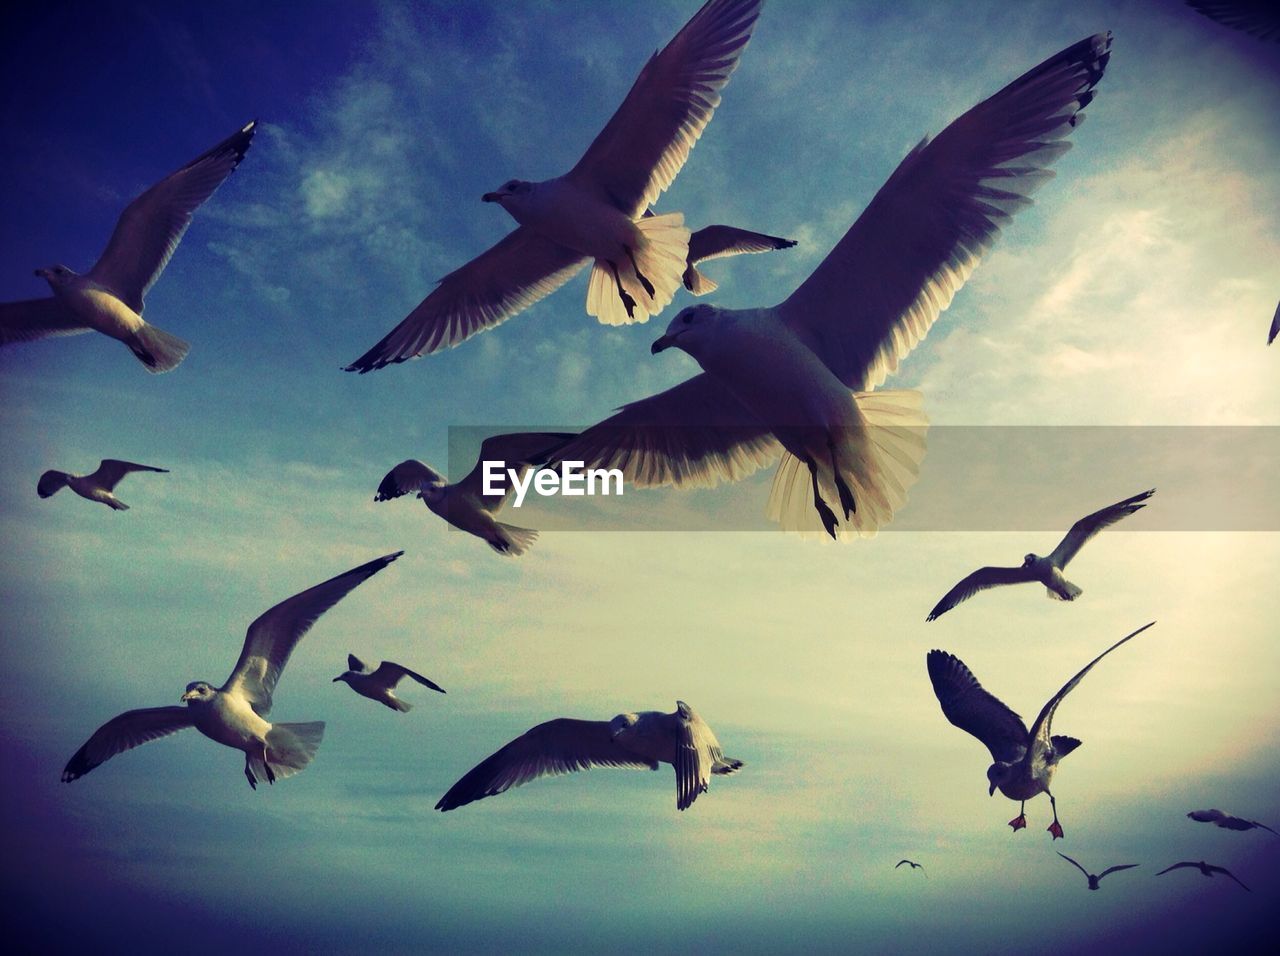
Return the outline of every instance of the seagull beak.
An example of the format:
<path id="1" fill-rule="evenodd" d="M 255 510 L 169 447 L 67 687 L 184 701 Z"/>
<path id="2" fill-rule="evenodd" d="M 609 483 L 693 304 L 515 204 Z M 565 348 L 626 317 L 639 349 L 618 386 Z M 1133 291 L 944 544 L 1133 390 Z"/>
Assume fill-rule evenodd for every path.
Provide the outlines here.
<path id="1" fill-rule="evenodd" d="M 651 348 L 651 354 L 655 355 L 675 345 L 676 336 L 672 335 L 663 335 L 652 343 Z"/>
<path id="2" fill-rule="evenodd" d="M 989 787 L 989 796 L 993 796 L 996 789 L 996 783 L 991 783 Z"/>
<path id="3" fill-rule="evenodd" d="M 504 195 L 496 192 L 484 193 L 481 198 L 483 202 L 489 203 L 490 202 L 499 202 Z"/>
<path id="4" fill-rule="evenodd" d="M 332 682 L 339 682 L 343 680 L 344 675 L 338 675 L 340 676 L 334 678 Z"/>
<path id="5" fill-rule="evenodd" d="M 37 277 L 46 278 L 48 273 L 46 269 L 42 268 L 34 269 L 34 275 Z"/>
<path id="6" fill-rule="evenodd" d="M 180 702 L 186 702 L 192 700 L 195 696 L 193 692 L 187 691 L 189 692 L 184 692 L 180 698 Z"/>

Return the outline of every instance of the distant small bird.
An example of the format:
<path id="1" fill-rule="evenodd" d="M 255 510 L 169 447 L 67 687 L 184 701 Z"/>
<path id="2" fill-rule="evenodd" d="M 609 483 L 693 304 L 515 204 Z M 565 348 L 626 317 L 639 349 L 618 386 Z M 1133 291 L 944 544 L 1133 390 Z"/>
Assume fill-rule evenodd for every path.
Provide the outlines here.
<path id="1" fill-rule="evenodd" d="M 169 473 L 167 469 L 112 459 L 101 460 L 98 470 L 87 475 L 78 476 L 56 470 L 48 470 L 41 475 L 37 485 L 38 495 L 42 498 L 49 498 L 64 487 L 69 487 L 81 497 L 104 504 L 115 510 L 128 510 L 129 506 L 115 497 L 112 490 L 124 476 L 132 472 L 146 472 Z"/>
<path id="2" fill-rule="evenodd" d="M 393 692 L 399 681 L 406 676 L 435 691 L 446 693 L 444 689 L 421 675 L 401 665 L 387 661 L 382 662 L 375 671 L 369 672 L 367 666 L 353 654 L 348 654 L 349 670 L 333 679 L 334 682 L 345 682 L 358 694 L 381 703 L 394 710 L 404 713 L 411 709 L 411 704 L 397 697 Z"/>
<path id="3" fill-rule="evenodd" d="M 539 724 L 501 748 L 462 777 L 437 803 L 435 809 L 445 811 L 497 794 L 543 776 L 556 775 L 602 766 L 658 770 L 659 762 L 672 764 L 676 772 L 677 808 L 682 811 L 709 789 L 710 774 L 730 774 L 743 767 L 743 761 L 725 757 L 711 729 L 685 702 L 678 701 L 675 713 L 646 712 L 621 714 L 606 722 L 559 718 Z"/>
<path id="4" fill-rule="evenodd" d="M 984 567 L 970 574 L 954 586 L 935 606 L 925 620 L 932 621 L 978 592 L 997 586 L 1038 581 L 1046 586 L 1048 597 L 1071 602 L 1082 593 L 1082 589 L 1064 578 L 1062 571 L 1088 540 L 1102 530 L 1143 508 L 1147 499 L 1155 493 L 1155 488 L 1140 494 L 1108 506 L 1077 521 L 1052 553 L 1043 557 L 1032 553 L 1026 554 L 1022 567 Z"/>
<path id="5" fill-rule="evenodd" d="M 69 760 L 62 774 L 62 782 L 74 781 L 112 757 L 144 743 L 193 727 L 214 741 L 245 752 L 245 775 L 252 789 L 264 777 L 269 784 L 299 772 L 309 764 L 321 742 L 325 725 L 322 721 L 302 723 L 271 723 L 265 719 L 271 708 L 274 689 L 294 647 L 318 619 L 357 586 L 398 558 L 404 552 L 397 552 L 364 564 L 304 591 L 267 610 L 249 626 L 240 656 L 228 680 L 219 689 L 202 680 L 189 683 L 180 699 L 188 706 L 166 706 L 128 711 L 103 724 Z"/>
<path id="6" fill-rule="evenodd" d="M 896 869 L 905 864 L 909 864 L 912 869 L 921 869 L 925 876 L 928 877 L 927 873 L 924 869 L 923 865 L 907 859 L 903 859 L 893 867 Z"/>
<path id="7" fill-rule="evenodd" d="M 1212 823 L 1219 827 L 1239 831 L 1261 828 L 1274 834 L 1278 832 L 1260 822 L 1247 820 L 1239 817 L 1229 815 L 1216 809 L 1190 811 L 1187 816 L 1194 821 Z"/>
<path id="8" fill-rule="evenodd" d="M 145 296 L 169 261 L 197 210 L 230 175 L 246 154 L 256 129 L 255 120 L 135 198 L 122 213 L 106 249 L 91 270 L 82 276 L 62 264 L 36 270 L 34 274 L 47 280 L 54 297 L 0 304 L 0 346 L 52 336 L 75 334 L 95 330 L 125 343 L 151 373 L 167 372 L 177 366 L 189 351 L 188 343 L 147 323 L 142 317 Z"/>
<path id="9" fill-rule="evenodd" d="M 1185 861 L 1175 864 L 1155 874 L 1162 875 L 1176 869 L 1185 868 L 1197 869 L 1207 877 L 1212 877 L 1214 873 L 1221 873 L 1231 878 L 1248 892 L 1249 888 L 1226 868 L 1209 864 L 1204 861 L 1195 862 Z"/>
<path id="10" fill-rule="evenodd" d="M 1111 873 L 1139 866 L 1139 864 L 1116 865 L 1105 869 L 1102 873 L 1097 875 L 1091 874 L 1075 860 L 1059 852 L 1057 854 L 1081 871 L 1085 875 L 1088 882 L 1088 889 L 1095 891 L 1099 889 L 1099 884 L 1100 880 Z"/>
<path id="11" fill-rule="evenodd" d="M 531 467 L 545 463 L 551 453 L 573 435 L 569 433 L 530 433 L 493 435 L 483 441 L 479 457 L 471 472 L 455 484 L 449 485 L 445 477 L 419 460 L 406 460 L 394 467 L 381 481 L 374 501 L 390 500 L 414 491 L 431 511 L 452 525 L 484 540 L 500 555 L 521 556 L 537 539 L 538 531 L 499 522 L 494 518 L 515 491 L 504 475 L 499 494 L 485 494 L 485 462 L 502 462 L 522 479 Z"/>
<path id="12" fill-rule="evenodd" d="M 1064 835 L 1056 813 L 1056 800 L 1048 789 L 1057 764 L 1082 744 L 1077 738 L 1051 735 L 1051 723 L 1056 710 L 1064 698 L 1103 657 L 1153 625 L 1153 621 L 1126 636 L 1094 659 L 1061 688 L 1044 706 L 1029 731 L 1018 715 L 982 687 L 966 666 L 956 657 L 940 650 L 931 650 L 927 656 L 928 673 L 944 714 L 951 723 L 978 738 L 990 751 L 994 761 L 987 771 L 990 796 L 998 789 L 1009 799 L 1021 801 L 1020 814 L 1008 824 L 1016 831 L 1026 827 L 1025 801 L 1042 792 L 1049 795 L 1054 818 L 1048 830 L 1054 840 Z"/>

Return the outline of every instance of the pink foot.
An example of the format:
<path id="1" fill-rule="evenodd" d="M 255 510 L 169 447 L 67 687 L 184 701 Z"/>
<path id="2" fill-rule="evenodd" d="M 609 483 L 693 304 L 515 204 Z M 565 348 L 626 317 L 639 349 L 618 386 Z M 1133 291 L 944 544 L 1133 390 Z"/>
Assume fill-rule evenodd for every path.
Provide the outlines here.
<path id="1" fill-rule="evenodd" d="M 1008 824 L 1015 832 L 1026 827 L 1026 819 L 1024 814 L 1020 814 L 1017 818 L 1011 820 Z"/>
<path id="2" fill-rule="evenodd" d="M 1052 835 L 1052 839 L 1057 840 L 1055 839 L 1063 838 L 1064 834 L 1062 828 L 1056 819 L 1047 829 Z"/>

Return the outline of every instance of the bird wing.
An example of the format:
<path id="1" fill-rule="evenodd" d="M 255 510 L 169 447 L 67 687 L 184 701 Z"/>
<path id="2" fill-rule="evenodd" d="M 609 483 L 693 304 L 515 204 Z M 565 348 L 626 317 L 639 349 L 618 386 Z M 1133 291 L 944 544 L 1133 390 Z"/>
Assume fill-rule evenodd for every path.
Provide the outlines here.
<path id="1" fill-rule="evenodd" d="M 680 722 L 677 740 L 675 765 L 677 799 L 677 808 L 682 811 L 691 805 L 699 794 L 708 790 L 712 769 L 717 762 L 723 762 L 724 756 L 718 741 L 711 729 L 694 710 L 682 701 L 677 701 L 676 719 Z"/>
<path id="2" fill-rule="evenodd" d="M 495 795 L 543 776 L 559 775 L 600 766 L 645 769 L 657 769 L 657 764 L 625 749 L 613 740 L 609 721 L 590 721 L 566 718 L 558 718 L 539 724 L 507 744 L 480 763 L 455 783 L 436 805 L 437 810 L 447 811 L 483 798 Z"/>
<path id="3" fill-rule="evenodd" d="M 67 307 L 54 297 L 0 303 L 0 346 L 50 337 L 77 334 L 89 331 L 89 327 Z"/>
<path id="4" fill-rule="evenodd" d="M 258 617 L 249 627 L 241 655 L 221 691 L 244 695 L 259 715 L 266 716 L 271 708 L 273 690 L 294 647 L 321 615 L 331 608 L 357 586 L 400 556 L 402 551 L 373 560 L 295 595 L 276 605 Z"/>
<path id="5" fill-rule="evenodd" d="M 494 512 L 500 509 L 514 489 L 507 479 L 505 468 L 515 468 L 521 477 L 530 466 L 545 464 L 552 453 L 568 440 L 577 437 L 572 433 L 518 432 L 491 436 L 483 440 L 476 465 L 458 484 L 459 489 L 479 499 L 487 511 Z M 484 462 L 505 462 L 501 477 L 502 493 L 484 495 Z"/>
<path id="6" fill-rule="evenodd" d="M 783 449 L 773 434 L 727 391 L 704 372 L 665 391 L 624 406 L 612 416 L 591 426 L 557 451 L 553 465 L 561 461 L 582 461 L 585 468 L 615 468 L 621 470 L 628 484 L 637 487 L 713 487 L 723 482 L 740 480 L 777 459 Z"/>
<path id="7" fill-rule="evenodd" d="M 1278 304 L 1269 330 L 1268 339 L 1268 344 L 1273 343 L 1279 334 L 1280 336 L 1280 304 Z"/>
<path id="8" fill-rule="evenodd" d="M 639 216 L 672 183 L 720 102 L 720 95 L 749 39 L 764 0 L 709 0 L 675 37 L 645 65 L 623 102 L 566 178 L 592 191 L 632 217 Z"/>
<path id="9" fill-rule="evenodd" d="M 1022 719 L 1006 705 L 983 688 L 968 668 L 955 656 L 940 650 L 931 650 L 927 656 L 928 672 L 937 698 L 948 721 L 976 737 L 986 746 L 995 761 L 1013 762 L 1021 758 L 1026 750 L 1028 734 Z"/>
<path id="10" fill-rule="evenodd" d="M 131 202 L 121 214 L 107 247 L 88 275 L 112 290 L 137 313 L 142 313 L 145 294 L 157 279 L 177 247 L 195 212 L 229 176 L 244 157 L 256 130 L 255 120 L 147 190 Z"/>
<path id="11" fill-rule="evenodd" d="M 1186 814 L 1191 819 L 1198 822 L 1204 822 L 1215 823 L 1227 816 L 1224 812 L 1217 809 L 1210 809 L 1206 810 L 1195 810 Z"/>
<path id="12" fill-rule="evenodd" d="M 1099 880 L 1114 872 L 1120 871 L 1139 866 L 1138 864 L 1127 864 L 1123 865 L 1116 865 L 1109 867 L 1101 872 L 1098 876 Z"/>
<path id="13" fill-rule="evenodd" d="M 365 664 L 353 654 L 348 653 L 348 670 L 355 672 L 365 672 L 367 669 Z"/>
<path id="14" fill-rule="evenodd" d="M 1101 653 L 1065 684 L 1044 706 L 1030 729 L 1029 736 L 1033 746 L 1044 751 L 1052 747 L 1051 732 L 1051 723 L 1057 708 L 1067 694 L 1075 688 L 1089 671 L 1102 659 L 1117 648 L 1155 624 L 1153 621 L 1129 634 Z"/>
<path id="15" fill-rule="evenodd" d="M 703 261 L 742 254 L 760 253 L 793 247 L 797 243 L 793 240 L 777 237 L 724 225 L 710 225 L 691 234 L 687 264 L 691 266 Z"/>
<path id="16" fill-rule="evenodd" d="M 1280 12 L 1273 4 L 1247 0 L 1186 0 L 1187 4 L 1204 16 L 1214 20 L 1225 26 L 1245 32 L 1263 40 L 1280 42 Z"/>
<path id="17" fill-rule="evenodd" d="M 910 864 L 911 861 L 904 859 L 898 862 L 900 863 L 895 864 L 895 869 L 899 867 L 904 864 Z"/>
<path id="18" fill-rule="evenodd" d="M 168 469 L 161 468 L 114 459 L 106 459 L 101 461 L 97 470 L 88 477 L 107 490 L 111 490 L 126 475 L 132 472 L 146 471 L 162 473 L 168 473 Z"/>
<path id="19" fill-rule="evenodd" d="M 387 688 L 394 688 L 401 678 L 407 676 L 421 684 L 441 693 L 446 693 L 445 690 L 432 681 L 402 665 L 384 660 L 372 674 L 372 678 Z"/>
<path id="20" fill-rule="evenodd" d="M 1079 122 L 1109 59 L 1110 33 L 1095 35 L 1061 51 L 954 121 L 933 141 L 924 140 L 908 154 L 855 223 L 811 276 L 777 310 L 781 317 L 851 390 L 868 390 L 880 385 L 927 333 L 1015 211 L 1030 204 L 1029 193 L 1052 176 L 1047 168 L 1070 147 L 1063 140 Z"/>
<path id="21" fill-rule="evenodd" d="M 495 327 L 561 287 L 590 260 L 524 227 L 517 228 L 496 244 L 447 276 L 402 322 L 344 370 L 364 373 L 460 344 L 477 333 Z"/>
<path id="22" fill-rule="evenodd" d="M 1155 488 L 1144 492 L 1101 509 L 1077 521 L 1049 556 L 1050 560 L 1059 568 L 1064 568 L 1087 541 L 1102 530 L 1145 507 L 1145 503 L 1155 492 Z"/>
<path id="23" fill-rule="evenodd" d="M 1073 865 L 1088 878 L 1091 875 L 1078 862 L 1066 855 L 1058 851 L 1058 855 Z M 1111 871 L 1104 871 L 1104 874 Z"/>
<path id="24" fill-rule="evenodd" d="M 63 782 L 70 782 L 86 774 L 111 757 L 150 741 L 176 733 L 193 725 L 190 710 L 182 705 L 133 710 L 120 714 L 97 729 L 66 764 L 61 777 Z"/>
<path id="25" fill-rule="evenodd" d="M 1158 872 L 1156 875 L 1161 875 L 1180 868 L 1192 868 L 1199 869 L 1199 863 L 1187 861 L 1183 861 L 1172 865 L 1163 870 Z"/>
<path id="26" fill-rule="evenodd" d="M 980 591 L 998 586 L 1029 582 L 1037 579 L 1033 571 L 1026 566 L 1012 567 L 987 566 L 974 571 L 951 588 L 937 603 L 926 618 L 927 622 L 933 620 Z"/>
<path id="27" fill-rule="evenodd" d="M 419 460 L 405 460 L 397 465 L 383 477 L 373 500 L 380 501 L 390 500 L 414 492 L 419 492 L 430 486 L 447 484 L 447 479 L 429 466 Z"/>
<path id="28" fill-rule="evenodd" d="M 1209 864 L 1208 869 L 1213 873 L 1220 873 L 1232 879 L 1247 891 L 1251 891 L 1248 887 L 1226 868 L 1220 866 Z"/>

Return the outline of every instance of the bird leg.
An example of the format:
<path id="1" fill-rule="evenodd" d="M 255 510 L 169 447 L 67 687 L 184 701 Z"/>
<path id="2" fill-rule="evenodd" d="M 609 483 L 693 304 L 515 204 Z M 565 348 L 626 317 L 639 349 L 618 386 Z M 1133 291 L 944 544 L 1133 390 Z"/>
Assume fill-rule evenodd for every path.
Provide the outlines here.
<path id="1" fill-rule="evenodd" d="M 818 512 L 827 532 L 833 539 L 837 539 L 836 531 L 837 521 L 834 514 L 821 498 L 818 481 L 818 473 L 816 463 L 811 458 L 806 462 L 810 472 L 815 507 Z"/>
<path id="2" fill-rule="evenodd" d="M 265 739 L 261 743 L 261 758 L 267 777 L 268 783 L 274 785 L 276 777 L 270 765 L 268 758 L 268 749 Z"/>
<path id="3" fill-rule="evenodd" d="M 1053 813 L 1053 822 L 1046 830 L 1052 834 L 1052 839 L 1055 840 L 1064 836 L 1063 830 L 1058 820 L 1056 812 L 1056 801 L 1050 792 L 1049 796 Z"/>
<path id="4" fill-rule="evenodd" d="M 653 286 L 649 279 L 641 272 L 633 253 L 630 247 L 624 247 L 637 277 L 649 297 L 653 298 L 655 291 Z"/>
<path id="5" fill-rule="evenodd" d="M 249 784 L 252 789 L 256 790 L 257 780 L 251 766 L 251 760 L 248 754 L 246 754 L 245 766 L 244 771 Z"/>
<path id="6" fill-rule="evenodd" d="M 609 259 L 607 262 L 613 275 L 620 297 L 629 318 L 634 318 L 635 300 L 627 293 L 622 284 L 616 264 Z"/>
<path id="7" fill-rule="evenodd" d="M 1011 828 L 1015 832 L 1026 827 L 1025 806 L 1025 800 L 1021 802 L 1019 816 L 1007 823 Z"/>
<path id="8" fill-rule="evenodd" d="M 828 435 L 828 445 L 833 472 L 834 481 L 837 488 L 845 519 L 848 520 L 851 514 L 856 512 L 856 504 L 852 492 L 843 478 L 837 464 L 835 443 L 832 437 Z"/>

